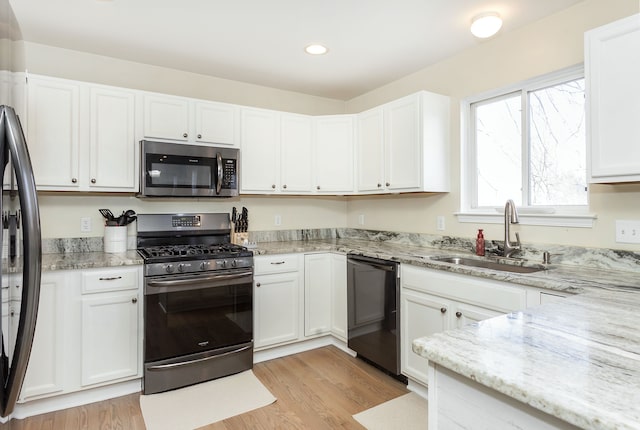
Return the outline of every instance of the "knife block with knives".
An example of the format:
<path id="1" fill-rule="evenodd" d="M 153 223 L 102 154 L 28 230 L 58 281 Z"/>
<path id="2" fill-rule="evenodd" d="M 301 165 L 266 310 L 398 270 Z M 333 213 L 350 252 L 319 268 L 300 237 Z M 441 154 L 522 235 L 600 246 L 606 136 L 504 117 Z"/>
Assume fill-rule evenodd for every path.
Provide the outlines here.
<path id="1" fill-rule="evenodd" d="M 247 243 L 249 235 L 248 230 L 248 211 L 246 207 L 243 207 L 241 212 L 237 213 L 236 209 L 237 208 L 233 207 L 231 217 L 231 242 L 238 245 L 243 245 Z"/>

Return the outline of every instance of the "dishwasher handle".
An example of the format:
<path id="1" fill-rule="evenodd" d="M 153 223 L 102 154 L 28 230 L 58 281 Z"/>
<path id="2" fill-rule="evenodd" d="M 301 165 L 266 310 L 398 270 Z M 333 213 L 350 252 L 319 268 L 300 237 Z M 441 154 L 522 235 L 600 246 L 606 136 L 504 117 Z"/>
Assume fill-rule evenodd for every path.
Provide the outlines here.
<path id="1" fill-rule="evenodd" d="M 372 259 L 364 257 L 358 257 L 348 256 L 348 263 L 360 266 L 366 267 L 370 267 L 389 272 L 395 272 L 397 269 L 397 263 L 389 262 L 384 260 L 380 260 Z"/>

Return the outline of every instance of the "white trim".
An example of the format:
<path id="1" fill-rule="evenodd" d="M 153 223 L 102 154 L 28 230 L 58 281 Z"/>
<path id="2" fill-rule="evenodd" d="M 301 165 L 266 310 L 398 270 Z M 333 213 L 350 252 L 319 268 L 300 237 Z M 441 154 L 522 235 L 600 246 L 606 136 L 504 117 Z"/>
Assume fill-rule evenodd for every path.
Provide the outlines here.
<path id="1" fill-rule="evenodd" d="M 534 214 L 519 213 L 519 224 L 524 225 L 561 227 L 592 228 L 597 218 L 596 214 L 589 213 L 583 214 L 563 214 L 559 213 L 545 214 L 544 213 Z M 504 215 L 495 212 L 479 211 L 462 211 L 454 214 L 460 223 L 473 223 L 504 224 Z"/>

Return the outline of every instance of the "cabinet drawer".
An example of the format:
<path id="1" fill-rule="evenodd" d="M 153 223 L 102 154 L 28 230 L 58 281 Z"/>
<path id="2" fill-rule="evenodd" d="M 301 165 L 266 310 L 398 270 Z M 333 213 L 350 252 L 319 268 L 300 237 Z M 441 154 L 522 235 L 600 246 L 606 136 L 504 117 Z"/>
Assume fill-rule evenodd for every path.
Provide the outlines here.
<path id="1" fill-rule="evenodd" d="M 254 258 L 255 275 L 290 272 L 298 271 L 300 264 L 300 254 L 280 254 L 282 255 L 262 256 L 258 256 Z"/>
<path id="2" fill-rule="evenodd" d="M 403 265 L 401 281 L 404 288 L 408 288 L 471 304 L 473 304 L 490 309 L 508 312 L 526 308 L 526 292 L 521 288 L 498 281 L 489 281 L 473 277 L 429 269 L 420 268 Z"/>
<path id="3" fill-rule="evenodd" d="M 110 291 L 126 290 L 138 288 L 139 270 L 136 266 L 135 268 L 112 270 L 87 271 L 82 273 L 82 294 Z"/>

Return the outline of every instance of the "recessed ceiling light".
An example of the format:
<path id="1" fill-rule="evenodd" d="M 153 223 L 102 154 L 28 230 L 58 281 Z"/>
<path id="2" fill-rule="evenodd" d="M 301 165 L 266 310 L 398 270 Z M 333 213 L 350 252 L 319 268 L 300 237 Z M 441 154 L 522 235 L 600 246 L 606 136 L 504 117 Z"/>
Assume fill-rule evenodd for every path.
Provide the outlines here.
<path id="1" fill-rule="evenodd" d="M 487 38 L 496 34 L 500 29 L 502 25 L 502 20 L 499 14 L 495 12 L 487 12 L 475 16 L 472 20 L 470 31 L 475 37 L 482 38 Z"/>
<path id="2" fill-rule="evenodd" d="M 305 52 L 311 55 L 322 55 L 327 53 L 328 52 L 328 48 L 320 44 L 312 44 L 305 47 Z"/>

